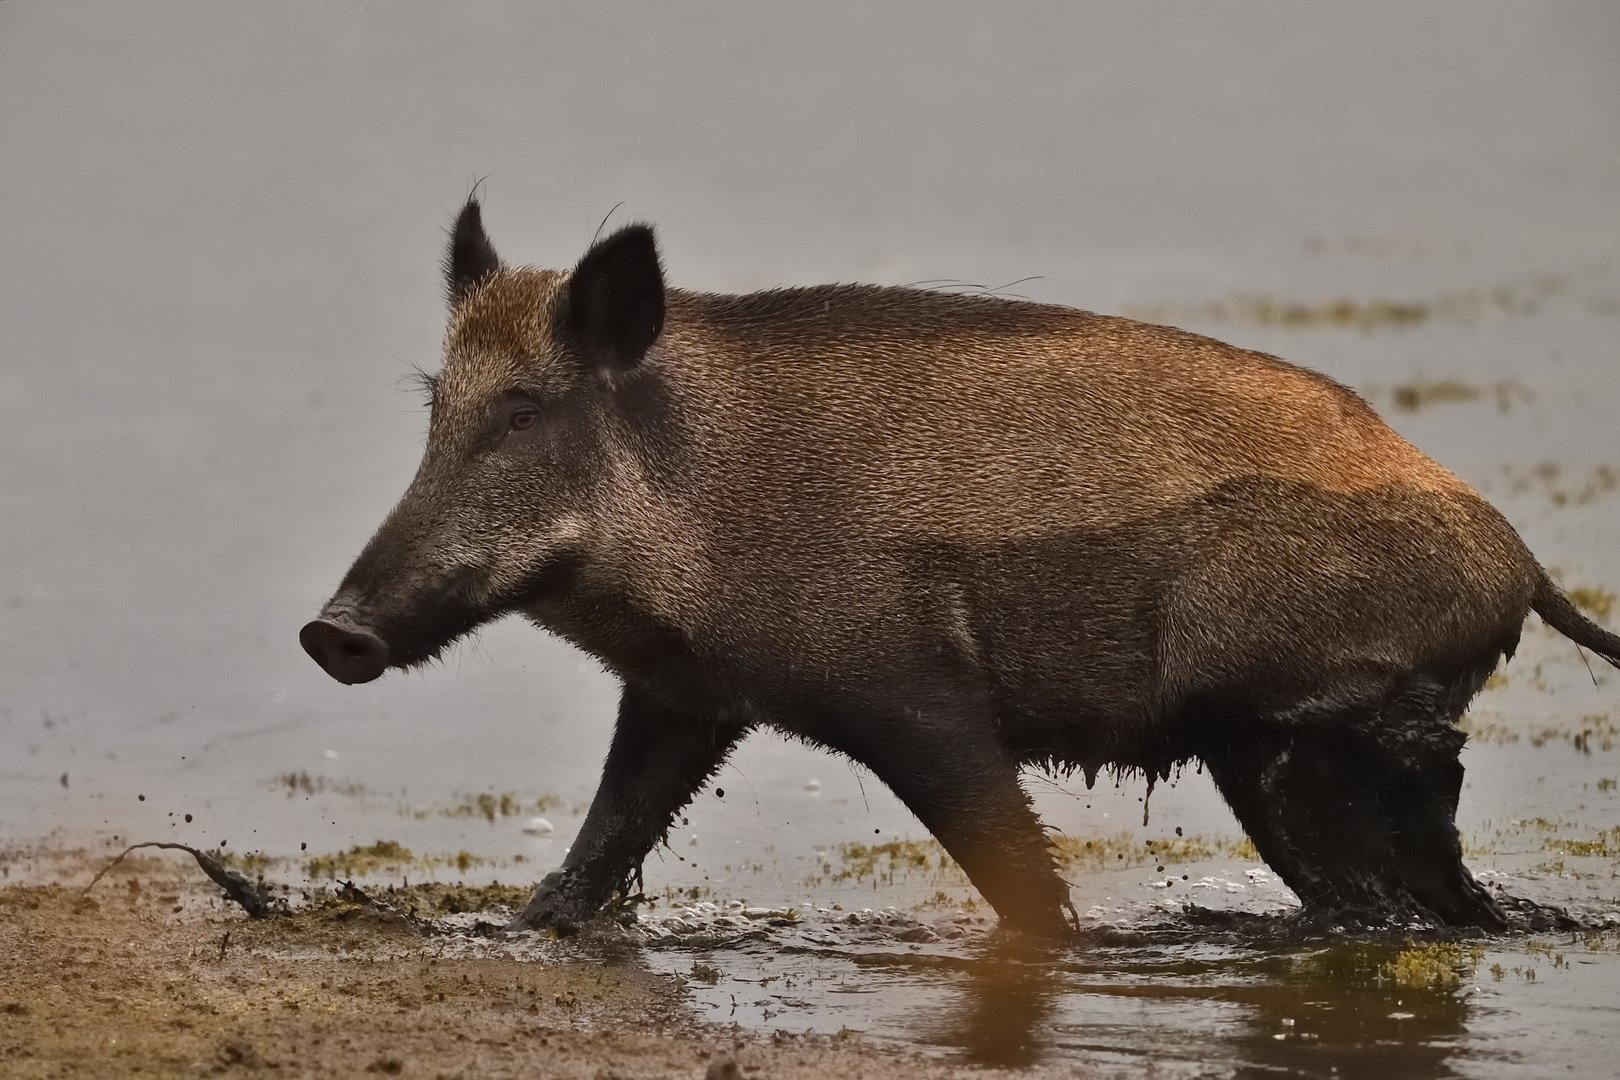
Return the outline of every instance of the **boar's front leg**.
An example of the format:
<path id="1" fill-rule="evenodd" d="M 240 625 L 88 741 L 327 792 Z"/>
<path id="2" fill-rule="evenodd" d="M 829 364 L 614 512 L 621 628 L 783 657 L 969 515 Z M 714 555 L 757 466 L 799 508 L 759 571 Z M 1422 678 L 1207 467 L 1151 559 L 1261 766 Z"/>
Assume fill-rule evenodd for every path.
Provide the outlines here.
<path id="1" fill-rule="evenodd" d="M 560 868 L 545 877 L 524 910 L 511 924 L 513 928 L 554 928 L 566 934 L 594 915 L 616 890 L 627 892 L 650 849 L 664 840 L 673 819 L 718 767 L 746 729 L 740 724 L 723 724 L 714 717 L 681 710 L 638 686 L 627 684 L 622 695 L 617 723 L 599 787 L 579 833 Z"/>

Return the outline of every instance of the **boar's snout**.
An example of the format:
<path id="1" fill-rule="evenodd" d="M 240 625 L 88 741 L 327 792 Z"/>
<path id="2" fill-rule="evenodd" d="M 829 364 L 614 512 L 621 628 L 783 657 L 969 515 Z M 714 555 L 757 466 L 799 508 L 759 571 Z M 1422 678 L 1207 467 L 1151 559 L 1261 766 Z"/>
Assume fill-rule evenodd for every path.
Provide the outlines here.
<path id="1" fill-rule="evenodd" d="M 352 685 L 371 681 L 383 674 L 390 662 L 390 648 L 383 639 L 371 631 L 347 625 L 330 618 L 321 618 L 306 624 L 299 633 L 300 645 L 330 675 L 339 682 Z"/>

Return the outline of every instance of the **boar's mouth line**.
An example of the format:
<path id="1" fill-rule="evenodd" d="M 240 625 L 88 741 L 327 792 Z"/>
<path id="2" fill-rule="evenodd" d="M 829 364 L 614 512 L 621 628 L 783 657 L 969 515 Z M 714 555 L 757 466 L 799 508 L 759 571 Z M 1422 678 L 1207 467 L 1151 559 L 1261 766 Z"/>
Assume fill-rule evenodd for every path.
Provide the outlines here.
<path id="1" fill-rule="evenodd" d="M 567 555 L 555 556 L 510 589 L 476 602 L 468 595 L 480 575 L 472 569 L 458 571 L 410 614 L 376 615 L 378 605 L 356 598 L 334 597 L 320 619 L 304 628 L 311 636 L 324 632 L 312 629 L 325 623 L 331 641 L 326 659 L 317 651 L 321 642 L 305 642 L 305 649 L 339 682 L 370 681 L 389 667 L 403 671 L 434 663 L 452 645 L 485 624 L 514 613 L 550 592 L 575 561 Z M 366 637 L 375 638 L 385 659 L 372 674 L 366 661 L 377 648 L 359 640 Z M 350 660 L 364 670 L 349 672 Z M 344 678 L 345 674 L 364 674 L 360 679 Z"/>

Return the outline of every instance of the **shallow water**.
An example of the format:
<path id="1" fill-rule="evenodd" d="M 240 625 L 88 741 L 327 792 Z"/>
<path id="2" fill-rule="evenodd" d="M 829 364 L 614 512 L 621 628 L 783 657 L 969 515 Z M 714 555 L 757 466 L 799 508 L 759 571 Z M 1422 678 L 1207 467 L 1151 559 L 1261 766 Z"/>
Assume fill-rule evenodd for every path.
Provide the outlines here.
<path id="1" fill-rule="evenodd" d="M 1609 5 L 1364 7 L 1285 18 L 1263 5 L 1157 14 L 1128 4 L 1005 16 L 848 8 L 810 23 L 663 12 L 260 6 L 252 16 L 195 8 L 0 5 L 0 513 L 0 833 L 7 876 L 32 873 L 34 848 L 169 838 L 263 855 L 290 884 L 310 876 L 308 860 L 391 839 L 410 851 L 371 875 L 531 881 L 560 860 L 594 788 L 616 691 L 596 663 L 520 624 L 495 625 L 436 668 L 355 689 L 333 684 L 297 650 L 296 635 L 415 469 L 424 414 L 401 378 L 437 361 L 441 230 L 478 176 L 496 246 L 513 260 L 570 264 L 611 207 L 658 223 L 672 281 L 706 289 L 836 280 L 977 282 L 1045 300 L 1172 321 L 1325 370 L 1362 391 L 1401 432 L 1491 497 L 1568 586 L 1620 592 L 1620 170 L 1620 20 Z M 762 1029 L 851 1029 L 989 1062 L 1078 1060 L 1130 1073 L 1609 1074 L 1620 1037 L 1615 935 L 1502 938 L 1450 988 L 1412 992 L 1381 973 L 1402 947 L 1238 932 L 1183 913 L 1186 903 L 1253 914 L 1286 911 L 1292 899 L 1237 849 L 1238 827 L 1196 770 L 1154 792 L 1144 826 L 1141 783 L 1028 778 L 1048 823 L 1121 859 L 1077 862 L 1068 872 L 1087 927 L 1117 930 L 1070 954 L 1029 956 L 992 937 L 964 882 L 936 865 L 894 871 L 844 847 L 925 840 L 921 826 L 870 776 L 816 750 L 755 735 L 647 865 L 646 964 L 687 975 L 701 1014 Z M 1530 621 L 1520 655 L 1474 706 L 1460 825 L 1482 878 L 1600 925 L 1620 907 L 1620 678 Z M 677 900 L 703 905 L 688 931 L 658 932 Z M 731 905 L 801 914 L 788 925 L 728 913 Z"/>

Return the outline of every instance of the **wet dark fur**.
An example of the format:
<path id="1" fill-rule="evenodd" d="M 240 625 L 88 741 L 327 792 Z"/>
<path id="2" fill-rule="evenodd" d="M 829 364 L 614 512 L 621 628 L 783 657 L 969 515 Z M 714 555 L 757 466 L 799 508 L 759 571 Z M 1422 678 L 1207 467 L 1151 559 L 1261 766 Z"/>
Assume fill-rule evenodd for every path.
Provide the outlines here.
<path id="1" fill-rule="evenodd" d="M 454 230 L 445 272 L 455 311 L 422 471 L 327 607 L 325 633 L 369 636 L 396 667 L 420 661 L 475 624 L 515 609 L 601 658 L 626 684 L 600 790 L 562 868 L 547 877 L 520 922 L 568 928 L 632 885 L 645 855 L 740 737 L 762 723 L 850 756 L 871 768 L 945 845 L 1006 922 L 1041 933 L 1064 933 L 1073 912 L 1018 777 L 1019 767 L 1138 770 L 1154 779 L 1191 760 L 1203 761 L 1260 852 L 1312 911 L 1498 928 L 1504 915 L 1464 868 L 1453 820 L 1462 776 L 1456 720 L 1535 609 L 1564 633 L 1620 664 L 1620 639 L 1583 619 L 1549 581 L 1508 524 L 1473 491 L 1389 431 L 1357 395 L 1322 376 L 1184 332 L 1033 304 L 858 285 L 727 296 L 665 291 L 650 230 L 635 225 L 594 246 L 571 275 L 500 268 L 471 203 Z M 527 408 L 543 419 L 518 431 L 509 419 Z"/>

